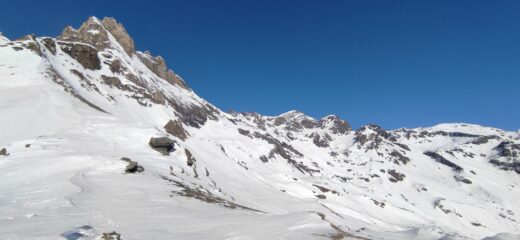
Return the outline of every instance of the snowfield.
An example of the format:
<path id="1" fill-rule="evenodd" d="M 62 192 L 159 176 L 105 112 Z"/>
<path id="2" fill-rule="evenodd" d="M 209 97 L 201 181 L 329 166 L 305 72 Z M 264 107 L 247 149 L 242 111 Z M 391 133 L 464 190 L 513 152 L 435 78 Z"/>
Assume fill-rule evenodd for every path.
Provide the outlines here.
<path id="1" fill-rule="evenodd" d="M 134 49 L 133 42 L 122 26 L 110 18 L 100 19 L 91 16 L 79 29 L 67 28 L 56 38 L 28 36 L 12 41 L 0 35 L 0 151 L 0 187 L 0 239 L 117 239 L 259 239 L 520 239 L 520 134 L 489 127 L 460 123 L 413 129 L 385 130 L 376 125 L 366 125 L 354 131 L 346 121 L 332 115 L 317 120 L 295 110 L 278 116 L 264 116 L 254 113 L 223 112 L 195 94 L 178 75 L 168 69 L 163 59 Z M 170 145 L 156 146 L 149 140 L 163 137 L 171 139 Z"/>

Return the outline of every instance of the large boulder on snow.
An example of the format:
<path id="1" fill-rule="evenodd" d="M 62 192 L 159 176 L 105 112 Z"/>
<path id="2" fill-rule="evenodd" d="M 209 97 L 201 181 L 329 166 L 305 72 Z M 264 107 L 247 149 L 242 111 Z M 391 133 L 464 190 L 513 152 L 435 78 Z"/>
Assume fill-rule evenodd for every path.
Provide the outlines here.
<path id="1" fill-rule="evenodd" d="M 175 141 L 167 137 L 151 137 L 149 143 L 150 146 L 154 149 L 164 154 L 164 155 L 168 155 L 170 152 L 174 151 L 174 147 Z"/>
<path id="2" fill-rule="evenodd" d="M 125 169 L 125 173 L 139 173 L 144 171 L 144 167 L 143 167 L 136 162 L 131 160 L 131 159 L 124 157 L 120 160 L 122 160 L 129 163 L 128 164 Z"/>
<path id="3" fill-rule="evenodd" d="M 0 151 L 0 156 L 7 156 L 7 150 L 4 148 L 3 147 Z"/>

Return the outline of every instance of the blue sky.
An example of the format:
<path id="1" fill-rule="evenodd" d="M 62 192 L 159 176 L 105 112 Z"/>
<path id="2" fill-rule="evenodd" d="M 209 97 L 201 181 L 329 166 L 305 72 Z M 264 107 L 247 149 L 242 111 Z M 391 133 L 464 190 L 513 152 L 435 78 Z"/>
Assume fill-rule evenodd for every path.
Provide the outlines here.
<path id="1" fill-rule="evenodd" d="M 428 126 L 444 122 L 467 122 L 514 130 L 520 127 L 520 1 L 341 1 L 271 0 L 145 1 L 90 1 L 5 1 L 0 9 L 0 31 L 12 39 L 28 33 L 50 36 L 58 35 L 65 25 L 79 26 L 89 16 L 112 16 L 123 23 L 136 42 L 137 49 L 150 51 L 163 56 L 171 67 L 184 78 L 197 93 L 223 110 L 252 111 L 270 115 L 276 115 L 295 108 L 317 118 L 330 114 L 336 114 L 352 123 L 354 127 L 369 123 L 375 123 L 387 128 Z"/>

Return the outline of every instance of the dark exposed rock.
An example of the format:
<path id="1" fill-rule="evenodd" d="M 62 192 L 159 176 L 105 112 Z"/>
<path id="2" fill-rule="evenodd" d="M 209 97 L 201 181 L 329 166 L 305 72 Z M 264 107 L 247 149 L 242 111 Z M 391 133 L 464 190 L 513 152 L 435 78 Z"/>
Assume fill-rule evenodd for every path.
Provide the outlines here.
<path id="1" fill-rule="evenodd" d="M 514 162 L 503 162 L 495 159 L 491 159 L 493 160 L 488 161 L 492 164 L 500 168 L 501 169 L 508 171 L 514 170 L 516 173 L 520 174 L 520 161 Z"/>
<path id="2" fill-rule="evenodd" d="M 188 149 L 185 149 L 185 153 L 187 157 L 187 165 L 189 166 L 193 166 L 196 160 Z"/>
<path id="3" fill-rule="evenodd" d="M 192 198 L 208 203 L 219 204 L 223 206 L 228 208 L 235 209 L 239 208 L 240 209 L 249 210 L 257 212 L 261 212 L 261 211 L 244 206 L 224 199 L 214 194 L 206 189 L 202 186 L 195 187 L 191 187 L 187 185 L 183 182 L 172 179 L 165 176 L 160 176 L 165 180 L 169 182 L 182 189 L 181 191 L 172 191 L 176 194 L 184 197 L 188 197 Z"/>
<path id="4" fill-rule="evenodd" d="M 318 126 L 318 124 L 316 121 L 308 119 L 303 119 L 299 121 L 295 120 L 290 120 L 285 122 L 286 124 L 285 129 L 291 131 L 298 131 L 304 129 L 310 129 L 314 128 Z"/>
<path id="5" fill-rule="evenodd" d="M 270 151 L 269 158 L 270 158 L 274 157 L 274 153 L 279 155 L 283 158 L 287 160 L 291 160 L 292 159 L 292 155 L 294 155 L 298 157 L 302 157 L 304 155 L 298 151 L 291 146 L 284 142 L 281 142 L 277 139 L 268 134 L 262 134 L 258 132 L 255 132 L 252 136 L 256 138 L 262 139 L 271 144 L 274 145 L 274 149 Z"/>
<path id="6" fill-rule="evenodd" d="M 124 68 L 125 69 L 127 68 L 123 67 L 120 60 L 117 59 L 110 62 L 109 65 L 110 70 L 114 73 L 122 73 Z"/>
<path id="7" fill-rule="evenodd" d="M 100 59 L 98 57 L 98 50 L 89 45 L 78 43 L 73 43 L 59 42 L 60 48 L 66 53 L 74 59 L 78 61 L 84 68 L 92 70 L 96 70 L 101 69 Z"/>
<path id="8" fill-rule="evenodd" d="M 460 175 L 455 175 L 454 178 L 456 181 L 465 183 L 466 184 L 472 184 L 472 181 Z"/>
<path id="9" fill-rule="evenodd" d="M 137 162 L 131 160 L 131 159 L 124 157 L 120 159 L 122 160 L 129 163 L 128 164 L 125 169 L 125 173 L 139 173 L 144 171 L 144 167 L 140 166 Z"/>
<path id="10" fill-rule="evenodd" d="M 26 48 L 32 51 L 38 55 L 41 56 L 42 53 L 40 48 L 39 45 L 40 44 L 37 44 L 36 36 L 33 34 L 29 34 L 31 35 L 26 35 L 16 40 L 17 41 L 22 41 L 20 44 L 25 48 Z M 24 48 L 16 47 L 12 47 L 17 51 L 21 50 Z"/>
<path id="11" fill-rule="evenodd" d="M 372 199 L 371 199 L 375 205 L 380 206 L 382 208 L 384 208 L 386 204 L 384 202 L 380 202 L 376 200 Z"/>
<path id="12" fill-rule="evenodd" d="M 447 209 L 443 206 L 442 201 L 445 200 L 441 198 L 434 201 L 434 208 L 438 208 L 442 210 L 445 214 L 448 214 L 452 212 L 450 209 Z"/>
<path id="13" fill-rule="evenodd" d="M 488 142 L 490 141 L 488 140 L 497 139 L 495 140 L 501 139 L 498 136 L 494 135 L 491 135 L 487 136 L 482 136 L 470 142 L 473 144 L 480 145 L 480 144 L 484 144 Z"/>
<path id="14" fill-rule="evenodd" d="M 333 140 L 332 139 L 328 134 L 326 134 L 322 137 L 321 135 L 317 133 L 313 133 L 311 136 L 313 137 L 313 142 L 316 146 L 321 147 L 329 147 L 329 141 Z"/>
<path id="15" fill-rule="evenodd" d="M 398 140 L 387 131 L 383 129 L 377 125 L 371 124 L 362 127 L 355 132 L 356 137 L 356 141 L 360 143 L 361 146 L 364 146 L 366 143 L 366 149 L 377 149 L 384 139 L 392 142 L 396 142 L 394 141 Z"/>
<path id="16" fill-rule="evenodd" d="M 347 133 L 352 130 L 351 126 L 350 125 L 347 121 L 343 120 L 338 117 L 334 115 L 330 115 L 319 120 L 318 125 L 322 128 L 326 128 L 327 124 L 331 125 L 330 130 L 331 130 L 333 134 L 343 134 Z"/>
<path id="17" fill-rule="evenodd" d="M 321 194 L 319 194 L 315 196 L 318 198 L 321 199 L 326 199 L 326 196 Z"/>
<path id="18" fill-rule="evenodd" d="M 238 131 L 239 133 L 245 136 L 249 136 L 250 135 L 250 131 L 243 129 L 239 128 Z"/>
<path id="19" fill-rule="evenodd" d="M 389 154 L 395 158 L 394 163 L 399 164 L 399 162 L 400 162 L 405 165 L 406 164 L 410 161 L 410 159 L 399 152 L 395 150 L 394 150 Z"/>
<path id="20" fill-rule="evenodd" d="M 319 122 L 311 118 L 300 112 L 296 111 L 290 111 L 279 116 L 273 119 L 272 117 L 270 120 L 275 126 L 279 126 L 284 125 L 284 129 L 290 131 L 299 131 L 303 129 L 311 129 L 319 127 Z"/>
<path id="21" fill-rule="evenodd" d="M 262 118 L 262 116 L 257 113 L 253 113 L 254 115 L 253 121 L 256 125 L 259 128 L 263 130 L 266 130 L 266 122 L 264 118 Z"/>
<path id="22" fill-rule="evenodd" d="M 451 168 L 455 171 L 459 172 L 464 170 L 463 168 L 456 164 L 448 160 L 441 155 L 435 152 L 426 151 L 428 152 L 424 152 L 423 154 L 430 157 L 436 161 Z"/>
<path id="23" fill-rule="evenodd" d="M 505 157 L 514 157 L 512 158 L 520 157 L 520 144 L 515 144 L 511 142 L 503 141 L 505 142 L 502 142 L 497 146 L 493 149 L 496 150 L 498 152 L 498 156 Z"/>
<path id="24" fill-rule="evenodd" d="M 319 185 L 313 184 L 314 187 L 318 188 L 321 192 L 326 193 L 330 192 L 334 194 L 336 194 L 338 193 L 334 190 L 324 187 Z"/>
<path id="25" fill-rule="evenodd" d="M 55 39 L 49 38 L 45 38 L 41 40 L 41 41 L 47 50 L 48 49 L 54 56 L 56 53 L 56 44 L 54 40 Z"/>
<path id="26" fill-rule="evenodd" d="M 27 49 L 31 50 L 38 55 L 41 56 L 42 54 L 41 50 L 38 44 L 34 41 L 30 42 L 28 42 L 26 46 Z"/>
<path id="27" fill-rule="evenodd" d="M 160 56 L 154 57 L 147 51 L 143 53 L 138 52 L 137 56 L 138 56 L 141 61 L 146 66 L 154 73 L 159 77 L 166 80 L 170 84 L 179 86 L 185 89 L 190 89 L 182 78 L 181 78 L 170 69 L 168 69 L 164 59 Z"/>
<path id="28" fill-rule="evenodd" d="M 114 37 L 117 41 L 123 48 L 127 54 L 131 56 L 135 51 L 134 41 L 133 40 L 126 31 L 122 24 L 119 23 L 113 18 L 106 17 L 101 21 L 103 25 Z"/>
<path id="29" fill-rule="evenodd" d="M 482 224 L 478 222 L 471 222 L 472 225 L 478 227 L 482 226 Z"/>
<path id="30" fill-rule="evenodd" d="M 79 29 L 75 29 L 68 25 L 63 31 L 61 35 L 57 37 L 60 40 L 66 41 L 87 43 L 94 46 L 100 50 L 104 50 L 105 48 L 112 47 L 108 32 L 115 38 L 115 39 L 127 54 L 131 56 L 135 52 L 135 48 L 133 40 L 128 34 L 122 25 L 112 18 L 105 18 L 101 21 L 94 17 L 90 17 L 87 21 L 82 24 Z"/>
<path id="31" fill-rule="evenodd" d="M 161 91 L 153 91 L 151 94 L 151 99 L 153 103 L 164 105 L 166 103 L 166 99 L 165 97 Z"/>
<path id="32" fill-rule="evenodd" d="M 63 79 L 58 72 L 51 68 L 49 68 L 46 73 L 48 77 L 49 77 L 57 84 L 61 86 L 62 86 L 64 91 L 69 93 L 87 105 L 101 112 L 106 113 L 108 113 L 102 109 L 98 106 L 92 103 L 86 99 L 76 92 L 76 90 L 67 82 L 63 80 Z M 80 72 L 76 70 L 72 69 L 71 72 L 75 74 Z M 81 75 L 78 75 L 81 79 Z M 86 82 L 87 84 L 90 82 Z"/>
<path id="33" fill-rule="evenodd" d="M 125 172 L 128 173 L 132 173 L 141 172 L 145 170 L 135 162 L 131 161 L 133 162 L 129 162 L 128 166 L 125 168 Z"/>
<path id="34" fill-rule="evenodd" d="M 103 240 L 122 240 L 121 235 L 122 234 L 120 234 L 115 231 L 108 233 L 103 233 L 100 239 Z"/>
<path id="35" fill-rule="evenodd" d="M 299 171 L 303 173 L 311 173 L 309 174 L 320 172 L 319 170 L 316 170 L 309 167 L 300 162 L 295 161 L 293 157 L 303 157 L 303 154 L 295 149 L 290 145 L 284 142 L 280 141 L 268 134 L 262 134 L 258 132 L 254 132 L 253 137 L 257 138 L 262 139 L 271 144 L 275 147 L 269 152 L 268 158 L 274 158 L 276 154 L 287 160 L 287 162 L 297 169 Z"/>
<path id="36" fill-rule="evenodd" d="M 459 132 L 450 132 L 449 131 L 448 136 L 453 137 L 461 137 L 476 138 L 481 136 L 479 135 L 471 134 Z"/>
<path id="37" fill-rule="evenodd" d="M 170 105 L 174 108 L 177 113 L 180 120 L 185 124 L 192 127 L 198 128 L 202 127 L 208 119 L 215 120 L 217 119 L 218 110 L 209 104 L 201 106 L 197 105 L 188 105 L 190 106 L 180 104 L 175 101 L 168 101 Z"/>
<path id="38" fill-rule="evenodd" d="M 7 156 L 8 154 L 6 148 L 2 148 L 1 150 L 0 148 L 0 156 Z"/>
<path id="39" fill-rule="evenodd" d="M 184 141 L 185 140 L 186 140 L 188 135 L 181 122 L 177 120 L 170 120 L 164 127 L 165 131 L 170 134 Z"/>
<path id="40" fill-rule="evenodd" d="M 165 155 L 169 155 L 170 152 L 174 151 L 174 147 L 175 141 L 167 137 L 160 137 L 158 138 L 152 137 L 149 142 L 149 145 L 154 149 L 164 154 Z"/>
<path id="41" fill-rule="evenodd" d="M 392 177 L 388 179 L 391 180 L 389 181 L 394 182 L 403 181 L 405 177 L 405 175 L 401 173 L 396 171 L 397 170 L 391 169 L 393 170 L 388 170 L 387 173 Z"/>
<path id="42" fill-rule="evenodd" d="M 260 155 L 260 159 L 263 163 L 267 163 L 268 162 L 268 158 L 264 155 L 262 155 L 261 157 Z"/>
<path id="43" fill-rule="evenodd" d="M 399 143 L 393 143 L 396 145 L 400 147 L 405 150 L 410 151 L 410 149 L 407 145 Z"/>
<path id="44" fill-rule="evenodd" d="M 477 135 L 459 132 L 453 132 L 439 131 L 429 132 L 431 131 L 426 131 L 424 130 L 419 133 L 418 137 L 422 138 L 427 137 L 443 136 L 448 137 L 461 137 L 476 138 L 481 136 L 479 135 Z"/>
<path id="45" fill-rule="evenodd" d="M 115 77 L 111 77 L 103 75 L 101 75 L 101 79 L 102 79 L 104 83 L 110 86 L 113 86 L 120 89 L 122 88 L 122 84 L 119 78 Z"/>
<path id="46" fill-rule="evenodd" d="M 275 118 L 273 123 L 274 123 L 275 126 L 279 126 L 284 124 L 286 121 L 287 120 L 283 117 L 279 117 Z"/>
<path id="47" fill-rule="evenodd" d="M 101 94 L 101 93 L 97 86 L 87 79 L 83 73 L 75 69 L 71 69 L 70 72 L 79 77 L 81 81 L 81 85 L 84 87 L 88 88 L 97 92 Z"/>
<path id="48" fill-rule="evenodd" d="M 476 155 L 473 153 L 464 151 L 463 149 L 458 148 L 453 148 L 450 153 L 450 151 L 445 151 L 451 154 L 452 156 L 454 155 L 453 152 L 458 152 L 462 154 L 466 158 L 472 158 Z"/>
<path id="49" fill-rule="evenodd" d="M 303 128 L 310 129 L 316 127 L 317 125 L 316 121 L 315 121 L 308 119 L 302 119 L 300 123 Z"/>
<path id="50" fill-rule="evenodd" d="M 497 145 L 494 149 L 497 153 L 494 159 L 490 160 L 490 163 L 498 167 L 503 170 L 510 171 L 512 170 L 520 174 L 520 144 L 516 144 L 512 142 L 504 141 Z"/>

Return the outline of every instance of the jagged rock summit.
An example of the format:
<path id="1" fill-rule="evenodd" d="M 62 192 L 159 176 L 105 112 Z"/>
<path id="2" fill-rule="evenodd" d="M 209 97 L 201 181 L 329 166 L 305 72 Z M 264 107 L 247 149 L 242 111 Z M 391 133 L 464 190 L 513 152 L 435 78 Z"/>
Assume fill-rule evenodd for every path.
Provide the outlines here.
<path id="1" fill-rule="evenodd" d="M 122 48 L 127 55 L 130 56 L 137 55 L 145 65 L 157 75 L 173 84 L 188 88 L 184 81 L 170 69 L 168 69 L 164 60 L 161 56 L 152 56 L 149 51 L 141 52 L 136 52 L 133 39 L 131 38 L 122 24 L 117 22 L 114 18 L 106 17 L 101 20 L 95 17 L 90 17 L 87 21 L 82 24 L 79 29 L 75 29 L 71 26 L 67 26 L 63 31 L 61 35 L 57 37 L 58 40 L 85 43 L 94 46 L 99 50 L 103 50 L 107 48 Z"/>
<path id="2" fill-rule="evenodd" d="M 118 23 L 115 19 L 106 17 L 101 21 L 95 17 L 89 17 L 89 19 L 81 25 L 79 29 L 75 29 L 71 26 L 67 26 L 63 31 L 61 35 L 57 37 L 58 40 L 76 42 L 81 42 L 89 44 L 101 50 L 112 47 L 118 47 L 112 45 L 113 41 L 108 38 L 113 37 L 116 41 L 124 50 L 130 56 L 136 53 L 133 39 L 128 34 L 122 24 Z"/>
<path id="3" fill-rule="evenodd" d="M 0 36 L 0 150 L 0 170 L 2 178 L 0 182 L 0 239 L 91 239 L 113 237 L 125 239 L 444 239 L 520 239 L 520 144 L 519 133 L 471 124 L 441 124 L 431 127 L 389 130 L 371 123 L 354 130 L 347 121 L 331 115 L 316 119 L 295 110 L 276 116 L 266 116 L 256 113 L 226 113 L 197 95 L 180 77 L 167 67 L 163 58 L 139 51 L 125 28 L 113 18 L 98 19 L 92 16 L 77 29 L 67 26 L 58 38 L 28 35 L 13 41 Z"/>

